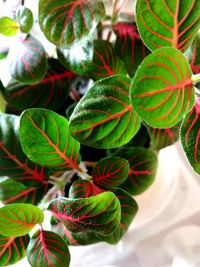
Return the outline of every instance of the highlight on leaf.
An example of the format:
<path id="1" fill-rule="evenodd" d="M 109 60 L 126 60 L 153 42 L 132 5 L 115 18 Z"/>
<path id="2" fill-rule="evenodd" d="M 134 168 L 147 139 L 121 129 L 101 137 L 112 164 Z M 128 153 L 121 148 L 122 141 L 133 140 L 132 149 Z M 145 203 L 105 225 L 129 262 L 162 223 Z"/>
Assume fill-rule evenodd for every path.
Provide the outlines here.
<path id="1" fill-rule="evenodd" d="M 153 127 L 160 128 L 168 128 L 174 126 L 181 120 L 184 115 L 190 111 L 194 104 L 194 87 L 191 79 L 192 73 L 189 64 L 181 52 L 173 48 L 162 48 L 155 51 L 147 57 L 144 60 L 138 69 L 131 85 L 131 97 L 133 105 L 136 111 L 146 123 Z"/>

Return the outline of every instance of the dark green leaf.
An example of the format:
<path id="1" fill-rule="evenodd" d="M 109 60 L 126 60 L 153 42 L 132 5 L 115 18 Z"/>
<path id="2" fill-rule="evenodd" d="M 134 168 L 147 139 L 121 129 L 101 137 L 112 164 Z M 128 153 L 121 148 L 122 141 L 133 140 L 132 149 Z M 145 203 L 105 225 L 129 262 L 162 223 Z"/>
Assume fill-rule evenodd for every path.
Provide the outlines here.
<path id="1" fill-rule="evenodd" d="M 138 33 L 136 25 L 132 23 L 124 22 L 119 22 L 115 25 L 114 26 L 114 30 L 117 36 L 115 47 L 117 54 L 124 62 L 128 73 L 130 77 L 134 76 L 135 72 L 142 61 L 150 52 L 145 46 L 139 34 Z"/>
<path id="2" fill-rule="evenodd" d="M 18 21 L 20 25 L 20 30 L 25 33 L 28 33 L 31 29 L 33 25 L 33 15 L 31 10 L 24 6 L 20 6 L 18 10 L 17 11 L 16 16 Z"/>
<path id="3" fill-rule="evenodd" d="M 0 33 L 6 36 L 12 36 L 16 34 L 19 30 L 19 24 L 15 21 L 12 19 L 8 17 L 3 17 L 1 18 L 0 19 Z"/>
<path id="4" fill-rule="evenodd" d="M 186 53 L 186 57 L 188 60 L 193 73 L 196 74 L 200 73 L 200 31 L 196 36 L 192 44 L 189 49 L 188 49 Z"/>
<path id="5" fill-rule="evenodd" d="M 26 235 L 19 237 L 7 237 L 0 235 L 0 266 L 4 267 L 5 266 L 11 265 L 16 263 L 26 256 L 26 249 L 28 245 L 29 240 L 29 236 L 27 235 Z"/>
<path id="6" fill-rule="evenodd" d="M 130 166 L 129 175 L 127 179 L 120 187 L 128 192 L 133 195 L 136 195 L 141 193 L 147 190 L 148 188 L 153 182 L 155 178 L 157 169 L 158 162 L 156 153 L 152 150 L 138 147 L 134 148 L 123 148 L 114 153 L 113 156 L 119 156 L 124 158 L 128 160 Z"/>
<path id="7" fill-rule="evenodd" d="M 168 128 L 177 124 L 182 118 L 184 114 L 190 111 L 194 104 L 194 89 L 191 78 L 192 74 L 189 64 L 181 52 L 173 48 L 163 48 L 155 51 L 147 57 L 146 57 L 137 71 L 131 86 L 131 96 L 133 105 L 137 112 L 146 123 L 153 127 L 160 128 Z"/>
<path id="8" fill-rule="evenodd" d="M 195 172 L 199 173 L 200 175 L 200 98 L 197 98 L 195 102 L 195 106 L 194 107 L 185 117 L 182 123 L 180 135 L 183 148 L 189 161 Z"/>
<path id="9" fill-rule="evenodd" d="M 59 235 L 55 233 L 50 231 L 38 230 L 32 237 L 30 240 L 27 251 L 27 256 L 28 260 L 32 267 L 64 267 L 68 267 L 70 262 L 70 254 L 66 243 Z"/>
<path id="10" fill-rule="evenodd" d="M 94 166 L 93 171 L 93 175 L 92 175 L 94 183 L 101 187 L 114 189 L 124 182 L 128 176 L 129 172 L 129 164 L 127 160 L 122 158 L 116 157 L 109 157 L 101 160 Z"/>
<path id="11" fill-rule="evenodd" d="M 7 57 L 9 50 L 9 48 L 7 47 L 1 47 L 0 50 L 0 60 L 5 59 Z"/>
<path id="12" fill-rule="evenodd" d="M 158 48 L 165 47 L 173 47 L 178 49 L 182 51 L 182 52 L 186 51 L 193 39 L 200 26 L 200 0 L 185 0 L 183 4 L 180 0 L 173 0 L 175 1 L 167 0 L 137 0 L 136 7 L 136 19 L 138 26 L 140 34 L 149 49 L 154 50 Z"/>
<path id="13" fill-rule="evenodd" d="M 52 0 L 47 1 L 45 0 L 39 0 L 39 24 L 47 39 L 57 46 L 65 48 L 68 48 L 89 35 L 92 34 L 100 20 L 104 17 L 105 13 L 103 2 L 100 0 L 61 0 L 56 1 Z"/>
<path id="14" fill-rule="evenodd" d="M 5 114 L 1 113 L 0 116 L 0 176 L 8 176 L 24 184 L 29 187 L 36 186 L 40 186 L 44 184 L 48 178 L 48 170 L 43 167 L 40 167 L 29 160 L 26 156 L 22 150 L 21 145 L 19 141 L 18 135 L 19 123 L 19 117 L 12 115 Z"/>
<path id="15" fill-rule="evenodd" d="M 146 125 L 145 127 L 142 123 L 141 126 L 139 130 L 136 134 L 131 140 L 130 142 L 125 145 L 128 147 L 149 147 L 150 138 L 147 130 Z"/>
<path id="16" fill-rule="evenodd" d="M 38 40 L 31 36 L 27 36 L 24 40 L 20 40 L 16 42 L 16 46 L 11 48 L 10 51 L 9 55 L 10 65 L 9 64 L 10 72 L 11 76 L 15 79 L 23 83 L 30 84 L 36 83 L 41 81 L 44 77 L 46 73 L 47 69 L 47 64 L 46 53 L 43 47 L 43 46 Z"/>
<path id="17" fill-rule="evenodd" d="M 113 148 L 121 146 L 129 142 L 136 133 L 140 127 L 140 120 L 130 102 L 129 91 L 130 79 L 125 76 L 117 75 L 96 82 L 87 92 L 77 105 L 70 119 L 70 126 L 69 124 L 70 133 L 80 142 L 93 147 L 106 148 Z"/>
<path id="18" fill-rule="evenodd" d="M 63 117 L 59 115 L 52 111 L 43 109 L 28 109 L 22 113 L 21 117 L 20 126 L 20 139 L 23 149 L 26 154 L 32 161 L 41 165 L 51 167 L 58 171 L 65 170 L 76 169 L 80 171 L 80 169 L 78 165 L 80 161 L 79 148 L 80 150 L 80 144 L 69 135 L 68 130 L 68 121 Z"/>
<path id="19" fill-rule="evenodd" d="M 119 201 L 116 197 L 112 192 L 106 192 L 101 194 L 87 198 L 79 199 L 72 199 L 62 198 L 56 199 L 50 203 L 48 209 L 51 210 L 52 214 L 56 219 L 64 224 L 69 231 L 76 232 L 94 232 L 102 234 L 109 234 L 114 231 L 118 224 L 120 220 L 120 205 Z"/>
<path id="20" fill-rule="evenodd" d="M 0 208 L 0 234 L 5 235 L 3 236 L 14 237 L 21 236 L 26 234 L 29 233 L 36 224 L 40 224 L 42 223 L 44 219 L 44 215 L 42 210 L 35 206 L 30 204 L 10 204 Z"/>
<path id="21" fill-rule="evenodd" d="M 92 65 L 90 70 L 88 71 L 89 77 L 93 79 L 93 80 L 97 80 L 118 74 L 126 74 L 126 70 L 124 64 L 117 56 L 112 44 L 110 42 L 103 40 L 95 40 L 94 43 L 94 53 Z"/>
<path id="22" fill-rule="evenodd" d="M 37 107 L 46 108 L 50 109 L 55 110 L 62 106 L 68 97 L 70 88 L 70 84 L 72 80 L 76 75 L 70 71 L 65 69 L 56 59 L 50 58 L 48 61 L 48 70 L 46 75 L 44 79 L 39 83 L 29 85 L 15 81 L 10 83 L 3 92 L 5 98 L 10 105 L 19 109 L 22 110 L 33 107 Z"/>

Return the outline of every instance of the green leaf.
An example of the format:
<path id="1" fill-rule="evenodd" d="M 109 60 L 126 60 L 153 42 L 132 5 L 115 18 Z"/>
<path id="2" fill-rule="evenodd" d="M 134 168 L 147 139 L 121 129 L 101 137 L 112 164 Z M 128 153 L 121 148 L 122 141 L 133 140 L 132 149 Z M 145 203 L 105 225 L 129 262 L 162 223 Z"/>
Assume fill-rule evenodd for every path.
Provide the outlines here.
<path id="1" fill-rule="evenodd" d="M 47 39 L 54 44 L 59 47 L 68 48 L 89 35 L 92 34 L 100 20 L 105 16 L 105 11 L 103 3 L 101 0 L 96 0 L 92 1 L 88 0 L 60 0 L 56 1 L 52 0 L 47 1 L 45 0 L 39 0 L 39 22 L 41 29 L 44 33 Z"/>
<path id="2" fill-rule="evenodd" d="M 109 234 L 114 231 L 118 224 L 120 220 L 120 205 L 119 201 L 112 192 L 106 192 L 96 196 L 88 197 L 90 198 L 76 199 L 58 198 L 51 202 L 48 208 L 56 219 L 64 224 L 69 231 L 76 232 L 93 232 L 103 234 Z"/>
<path id="3" fill-rule="evenodd" d="M 15 35 L 19 30 L 19 24 L 15 21 L 12 19 L 8 17 L 3 17 L 1 18 L 0 19 L 0 33 L 4 35 L 9 37 Z"/>
<path id="4" fill-rule="evenodd" d="M 5 114 L 1 113 L 0 116 L 0 176 L 8 176 L 24 184 L 29 187 L 35 186 L 37 187 L 42 185 L 46 183 L 48 178 L 49 173 L 48 170 L 43 167 L 40 167 L 29 160 L 22 150 L 18 135 L 19 123 L 19 117 L 12 115 Z"/>
<path id="5" fill-rule="evenodd" d="M 76 73 L 77 74 L 83 75 L 87 74 L 91 67 L 92 62 L 93 58 L 93 48 L 94 50 L 93 44 L 93 40 L 91 37 L 87 39 L 85 39 L 77 45 L 76 45 L 69 49 L 57 48 L 57 55 L 59 60 L 65 67 L 70 69 Z"/>
<path id="6" fill-rule="evenodd" d="M 58 171 L 76 169 L 80 171 L 78 164 L 80 163 L 80 156 L 79 154 L 80 144 L 69 135 L 68 128 L 68 121 L 63 117 L 59 115 L 52 111 L 43 109 L 28 109 L 22 113 L 20 123 L 20 132 L 19 130 L 21 144 L 24 151 L 27 156 L 34 162 L 39 164 L 43 166 L 51 167 Z"/>
<path id="7" fill-rule="evenodd" d="M 29 262 L 32 267 L 45 267 L 49 266 L 55 267 L 59 267 L 63 266 L 68 267 L 70 262 L 70 255 L 66 242 L 57 234 L 53 232 L 49 231 L 42 230 L 38 230 L 32 237 L 30 240 L 27 251 L 27 257 Z"/>
<path id="8" fill-rule="evenodd" d="M 124 158 L 128 160 L 130 166 L 129 175 L 127 179 L 124 183 L 120 185 L 120 187 L 128 192 L 132 195 L 135 195 L 140 194 L 147 190 L 150 187 L 154 180 L 156 175 L 157 167 L 158 164 L 157 155 L 154 151 L 140 147 L 130 148 L 125 147 L 127 148 L 122 148 L 114 153 L 113 156 L 119 156 Z"/>
<path id="9" fill-rule="evenodd" d="M 116 157 L 108 157 L 101 160 L 94 166 L 92 175 L 94 183 L 101 187 L 113 189 L 117 187 L 124 182 L 128 176 L 129 172 L 129 164 L 127 160 L 122 158 Z"/>
<path id="10" fill-rule="evenodd" d="M 182 51 L 182 52 L 186 51 L 193 39 L 200 26 L 200 21 L 199 17 L 200 13 L 200 0 L 185 0 L 183 5 L 180 0 L 173 0 L 175 1 L 167 0 L 156 0 L 158 1 L 150 0 L 137 0 L 136 7 L 136 19 L 140 34 L 146 45 L 150 50 L 154 50 L 158 48 L 165 47 L 173 47 L 178 49 Z"/>
<path id="11" fill-rule="evenodd" d="M 98 242 L 102 242 L 102 240 L 97 234 L 90 232 L 92 233 L 84 233 L 86 232 L 81 233 L 77 233 L 71 232 L 60 222 L 57 223 L 53 222 L 56 223 L 52 225 L 51 229 L 62 237 L 68 245 L 73 246 L 80 246 L 93 244 Z"/>
<path id="12" fill-rule="evenodd" d="M 70 121 L 69 128 L 71 135 L 82 143 L 93 147 L 104 148 L 113 148 L 121 146 L 129 142 L 136 133 L 140 127 L 140 120 L 134 109 L 130 103 L 129 91 L 130 79 L 121 75 L 117 75 L 96 82 L 86 93 L 82 99 L 80 100 L 71 116 Z"/>
<path id="13" fill-rule="evenodd" d="M 3 96 L 4 87 L 1 81 L 0 82 L 0 112 L 5 112 L 6 106 L 6 102 Z"/>
<path id="14" fill-rule="evenodd" d="M 9 48 L 7 47 L 0 47 L 0 60 L 2 60 L 6 58 L 8 54 L 9 50 Z"/>
<path id="15" fill-rule="evenodd" d="M 186 57 L 188 60 L 190 64 L 191 69 L 194 74 L 196 74 L 200 73 L 200 33 L 197 33 L 194 40 L 192 44 L 189 48 L 186 53 Z"/>
<path id="16" fill-rule="evenodd" d="M 133 105 L 137 112 L 146 123 L 153 127 L 160 128 L 168 128 L 174 126 L 182 119 L 183 115 L 190 111 L 194 104 L 194 88 L 191 79 L 192 73 L 189 64 L 181 52 L 173 48 L 163 48 L 155 51 L 147 57 L 146 57 L 137 71 L 131 86 L 131 96 Z"/>
<path id="17" fill-rule="evenodd" d="M 34 205 L 38 204 L 43 197 L 47 192 L 48 190 L 48 185 L 44 185 L 44 186 L 38 188 L 34 187 L 27 187 L 20 183 L 12 179 L 8 178 L 1 180 L 0 183 L 0 200 L 3 204 L 18 203 L 27 203 L 34 204 Z"/>
<path id="18" fill-rule="evenodd" d="M 162 129 L 147 127 L 150 137 L 151 141 L 151 145 L 153 149 L 158 150 L 162 149 L 175 143 L 179 138 L 179 134 L 180 124 L 179 124 L 170 128 Z"/>
<path id="19" fill-rule="evenodd" d="M 11 265 L 16 263 L 22 259 L 26 256 L 26 249 L 28 245 L 29 240 L 29 236 L 27 235 L 26 235 L 19 237 L 6 237 L 2 235 L 0 235 L 0 266 L 4 267 L 5 266 Z"/>
<path id="20" fill-rule="evenodd" d="M 28 33 L 31 29 L 33 25 L 34 21 L 33 19 L 33 15 L 31 10 L 24 6 L 20 6 L 17 11 L 16 14 L 17 19 L 20 25 L 20 30 L 25 33 Z"/>
<path id="21" fill-rule="evenodd" d="M 0 234 L 10 237 L 16 237 L 24 235 L 30 232 L 36 224 L 40 224 L 42 223 L 44 219 L 44 215 L 42 210 L 33 205 L 29 204 L 10 204 L 1 208 L 0 209 Z"/>
<path id="22" fill-rule="evenodd" d="M 136 135 L 132 138 L 130 142 L 125 145 L 127 147 L 149 147 L 150 138 L 147 130 L 146 125 L 145 127 L 142 123 L 141 126 L 139 130 Z"/>
<path id="23" fill-rule="evenodd" d="M 86 198 L 88 197 L 97 195 L 105 191 L 105 190 L 100 189 L 98 186 L 91 182 L 86 180 L 78 180 L 74 182 L 70 188 L 69 194 L 69 198 L 75 199 L 80 198 Z"/>
<path id="24" fill-rule="evenodd" d="M 191 111 L 185 116 L 181 126 L 181 129 L 180 133 L 182 145 L 188 159 L 195 172 L 196 172 L 200 175 L 200 98 L 196 98 L 195 105 Z"/>
<path id="25" fill-rule="evenodd" d="M 117 56 L 112 44 L 110 42 L 103 40 L 95 40 L 94 43 L 94 53 L 93 58 L 92 65 L 88 72 L 90 78 L 94 79 L 92 80 L 97 80 L 118 74 L 126 74 L 126 70 L 124 64 Z"/>
<path id="26" fill-rule="evenodd" d="M 56 59 L 50 58 L 48 61 L 48 70 L 46 75 L 42 81 L 38 83 L 29 85 L 15 81 L 13 81 L 4 89 L 3 93 L 5 98 L 10 106 L 23 110 L 28 108 L 35 107 L 45 108 L 55 110 L 61 107 L 65 102 L 69 94 L 70 88 L 70 84 L 72 80 L 76 75 L 70 71 L 65 69 Z"/>
<path id="27" fill-rule="evenodd" d="M 138 210 L 138 206 L 136 202 L 132 197 L 132 196 L 125 191 L 121 189 L 116 189 L 118 190 L 114 191 L 115 195 L 116 195 L 120 202 L 121 208 L 121 219 L 119 224 L 112 234 L 110 235 L 104 236 L 100 236 L 102 239 L 108 243 L 113 244 L 117 244 L 121 239 L 124 234 L 125 234 L 134 218 Z"/>
<path id="28" fill-rule="evenodd" d="M 42 44 L 35 38 L 31 36 L 28 36 L 23 40 L 16 41 L 16 46 L 11 48 L 10 50 L 9 57 L 10 62 L 9 67 L 11 76 L 15 79 L 23 83 L 30 84 L 36 83 L 41 81 L 44 77 L 46 73 L 47 69 L 47 64 L 46 53 Z"/>
<path id="29" fill-rule="evenodd" d="M 138 33 L 136 25 L 132 23 L 126 22 L 118 22 L 113 28 L 116 34 L 117 38 L 115 44 L 115 49 L 117 53 L 117 54 L 124 62 L 128 73 L 130 77 L 134 76 L 135 72 L 142 61 L 150 52 L 145 46 L 139 34 Z"/>

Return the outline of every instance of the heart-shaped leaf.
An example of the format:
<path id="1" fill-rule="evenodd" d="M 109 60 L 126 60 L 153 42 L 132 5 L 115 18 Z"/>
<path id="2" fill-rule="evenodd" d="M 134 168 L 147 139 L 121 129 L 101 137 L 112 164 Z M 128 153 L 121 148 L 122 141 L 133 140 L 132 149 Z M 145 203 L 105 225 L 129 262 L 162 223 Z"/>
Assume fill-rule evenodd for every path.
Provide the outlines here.
<path id="1" fill-rule="evenodd" d="M 97 234 L 90 232 L 92 233 L 77 233 L 71 232 L 60 222 L 53 224 L 51 229 L 62 237 L 68 245 L 73 246 L 80 246 L 93 244 L 98 242 L 102 242 L 102 240 Z"/>
<path id="2" fill-rule="evenodd" d="M 148 188 L 153 182 L 155 178 L 157 169 L 158 162 L 156 153 L 154 151 L 140 147 L 136 147 L 134 148 L 123 148 L 117 151 L 112 155 L 115 156 L 119 156 L 124 158 L 128 160 L 130 166 L 129 175 L 127 179 L 124 183 L 120 185 L 120 187 L 128 192 L 133 195 L 136 195 L 141 193 L 147 190 Z"/>
<path id="3" fill-rule="evenodd" d="M 173 48 L 162 48 L 155 51 L 147 57 L 146 57 L 137 71 L 131 86 L 131 96 L 133 105 L 137 112 L 147 124 L 153 127 L 160 128 L 168 128 L 177 124 L 182 118 L 184 114 L 190 111 L 194 104 L 194 89 L 191 78 L 192 74 L 189 64 L 181 52 Z"/>
<path id="4" fill-rule="evenodd" d="M 8 17 L 4 17 L 0 18 L 0 34 L 2 34 L 6 36 L 12 36 L 16 34 L 19 30 L 19 24 L 15 21 L 12 19 Z"/>
<path id="5" fill-rule="evenodd" d="M 35 38 L 31 36 L 27 36 L 24 40 L 20 40 L 16 42 L 16 46 L 11 48 L 9 54 L 9 60 L 10 64 L 9 67 L 11 76 L 15 79 L 23 83 L 30 84 L 36 83 L 41 81 L 44 77 L 46 73 L 47 69 L 47 64 L 46 53 L 44 49 L 42 44 Z"/>
<path id="6" fill-rule="evenodd" d="M 140 127 L 140 120 L 134 109 L 130 103 L 129 91 L 130 79 L 121 75 L 117 75 L 96 82 L 87 92 L 81 100 L 80 100 L 71 116 L 70 120 L 69 129 L 72 136 L 81 142 L 89 146 L 103 148 L 113 148 L 121 146 L 127 143 L 137 132 Z"/>
<path id="7" fill-rule="evenodd" d="M 43 109 L 28 109 L 22 113 L 21 117 L 20 126 L 20 139 L 23 149 L 26 154 L 33 162 L 46 166 L 51 167 L 58 171 L 65 170 L 76 169 L 80 172 L 80 168 L 78 165 L 80 161 L 79 148 L 80 150 L 80 144 L 69 135 L 68 130 L 68 121 L 63 117 L 59 115 L 52 111 Z"/>
<path id="8" fill-rule="evenodd" d="M 16 263 L 26 256 L 26 249 L 28 245 L 29 240 L 29 236 L 27 235 L 26 235 L 19 237 L 7 237 L 0 235 L 0 266 L 4 267 L 5 266 L 9 265 L 9 266 Z"/>
<path id="9" fill-rule="evenodd" d="M 147 127 L 150 137 L 151 141 L 151 145 L 153 149 L 158 150 L 162 149 L 175 143 L 179 138 L 179 134 L 180 124 L 179 124 L 170 128 L 162 129 Z"/>
<path id="10" fill-rule="evenodd" d="M 28 108 L 35 107 L 47 108 L 50 109 L 55 110 L 62 106 L 66 100 L 69 94 L 70 86 L 69 86 L 72 80 L 76 75 L 70 71 L 65 69 L 56 59 L 50 58 L 48 61 L 48 70 L 46 75 L 44 79 L 39 83 L 29 85 L 15 81 L 10 83 L 3 92 L 3 94 L 10 106 L 23 110 Z"/>
<path id="11" fill-rule="evenodd" d="M 0 208 L 0 234 L 11 237 L 16 237 L 24 235 L 30 232 L 33 227 L 37 224 L 41 224 L 42 223 L 44 219 L 44 215 L 42 210 L 33 205 L 29 204 L 10 204 Z"/>
<path id="12" fill-rule="evenodd" d="M 139 34 L 138 33 L 136 25 L 132 23 L 126 22 L 119 22 L 115 25 L 114 26 L 114 30 L 117 36 L 115 47 L 117 54 L 124 62 L 128 73 L 130 77 L 134 76 L 135 72 L 142 61 L 150 52 L 145 46 Z"/>
<path id="13" fill-rule="evenodd" d="M 33 204 L 35 205 L 39 203 L 39 202 L 47 192 L 48 190 L 48 185 L 44 185 L 44 186 L 38 188 L 34 187 L 27 187 L 20 183 L 12 179 L 8 178 L 4 179 L 0 183 L 0 200 L 3 204 L 18 203 L 28 203 Z"/>
<path id="14" fill-rule="evenodd" d="M 196 98 L 195 105 L 191 112 L 186 115 L 182 123 L 181 128 L 181 142 L 187 157 L 189 161 L 195 172 L 199 173 L 200 175 L 200 98 Z"/>
<path id="15" fill-rule="evenodd" d="M 86 198 L 88 197 L 97 195 L 105 191 L 101 189 L 93 183 L 89 182 L 91 181 L 83 180 L 78 180 L 74 182 L 70 188 L 69 194 L 69 198 L 75 199 L 80 198 Z"/>
<path id="16" fill-rule="evenodd" d="M 123 62 L 117 56 L 112 44 L 110 42 L 103 40 L 95 40 L 94 43 L 94 53 L 93 58 L 92 65 L 89 71 L 88 70 L 89 77 L 93 79 L 93 80 L 97 80 L 118 74 L 126 74 L 126 70 Z"/>
<path id="17" fill-rule="evenodd" d="M 8 176 L 24 184 L 29 187 L 34 186 L 40 186 L 44 184 L 48 178 L 49 173 L 48 170 L 43 167 L 40 167 L 29 160 L 26 156 L 22 150 L 21 145 L 19 141 L 18 135 L 19 123 L 19 117 L 12 115 L 5 114 L 1 113 L 0 116 L 0 176 Z"/>
<path id="18" fill-rule="evenodd" d="M 112 234 L 110 235 L 104 236 L 100 236 L 103 240 L 111 244 L 115 244 L 119 242 L 123 235 L 125 234 L 134 218 L 138 210 L 138 206 L 136 202 L 132 197 L 131 195 L 130 195 L 125 191 L 121 189 L 116 189 L 118 190 L 114 191 L 115 195 L 116 195 L 120 202 L 121 208 L 121 220 L 119 224 Z"/>
<path id="19" fill-rule="evenodd" d="M 45 0 L 39 0 L 39 24 L 47 39 L 57 46 L 65 48 L 69 48 L 77 42 L 92 34 L 100 20 L 104 17 L 105 13 L 103 2 L 100 0 L 61 0 L 56 1 L 52 0 L 47 1 Z"/>
<path id="20" fill-rule="evenodd" d="M 70 254 L 66 243 L 59 235 L 55 233 L 50 231 L 38 230 L 32 237 L 30 240 L 27 250 L 27 257 L 29 262 L 32 267 L 45 267 L 49 266 L 55 267 L 59 267 L 63 266 L 68 267 L 70 262 Z"/>
<path id="21" fill-rule="evenodd" d="M 102 234 L 109 234 L 114 231 L 118 224 L 120 220 L 120 205 L 119 201 L 116 197 L 112 192 L 106 192 L 98 195 L 87 198 L 79 199 L 72 199 L 62 198 L 56 199 L 50 203 L 48 209 L 51 210 L 52 214 L 56 219 L 64 224 L 69 231 L 76 232 L 94 232 Z"/>
<path id="22" fill-rule="evenodd" d="M 156 0 L 158 1 L 150 0 L 137 0 L 136 7 L 136 19 L 138 26 L 140 34 L 146 45 L 150 50 L 154 50 L 158 48 L 165 47 L 173 47 L 178 49 L 182 51 L 182 52 L 186 51 L 193 39 L 200 26 L 200 4 L 199 0 L 185 0 L 184 4 L 179 0 Z"/>
<path id="23" fill-rule="evenodd" d="M 33 14 L 31 10 L 24 6 L 20 6 L 17 11 L 16 14 L 17 19 L 20 25 L 20 30 L 25 33 L 28 33 L 31 29 L 33 25 L 34 21 L 33 18 Z"/>
<path id="24" fill-rule="evenodd" d="M 200 33 L 197 33 L 197 34 L 192 44 L 189 49 L 188 49 L 186 53 L 186 57 L 190 63 L 190 67 L 191 67 L 193 73 L 196 74 L 200 73 Z"/>
<path id="25" fill-rule="evenodd" d="M 93 38 L 89 37 L 91 38 L 85 39 L 77 45 L 69 49 L 67 49 L 57 48 L 57 55 L 59 60 L 65 67 L 70 69 L 76 73 L 77 74 L 83 75 L 87 74 L 91 67 L 92 62 L 93 58 L 93 49 L 94 51 L 93 42 Z"/>
<path id="26" fill-rule="evenodd" d="M 116 157 L 108 157 L 101 160 L 94 166 L 93 171 L 93 180 L 98 186 L 113 189 L 117 187 L 121 184 L 127 179 L 129 172 L 129 164 L 127 160 L 122 158 Z"/>

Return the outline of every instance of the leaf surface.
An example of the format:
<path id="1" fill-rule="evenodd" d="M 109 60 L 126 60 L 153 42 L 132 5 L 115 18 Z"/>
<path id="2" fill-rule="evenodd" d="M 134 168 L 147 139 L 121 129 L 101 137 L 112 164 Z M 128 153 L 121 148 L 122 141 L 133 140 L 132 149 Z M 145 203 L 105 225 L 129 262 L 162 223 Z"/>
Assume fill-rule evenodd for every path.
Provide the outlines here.
<path id="1" fill-rule="evenodd" d="M 12 19 L 8 17 L 1 17 L 0 20 L 0 33 L 4 35 L 9 37 L 15 35 L 19 30 L 19 24 L 17 22 Z"/>
<path id="2" fill-rule="evenodd" d="M 188 60 L 190 64 L 191 69 L 194 74 L 196 74 L 200 73 L 200 33 L 197 33 L 193 42 L 189 49 L 188 49 L 186 53 L 186 57 Z"/>
<path id="3" fill-rule="evenodd" d="M 140 120 L 130 102 L 129 91 L 130 83 L 130 79 L 125 76 L 117 75 L 96 82 L 87 92 L 79 102 L 75 108 L 70 118 L 69 130 L 73 137 L 80 141 L 80 142 L 89 146 L 101 148 L 112 148 L 121 146 L 129 142 L 131 138 L 135 135 L 140 127 Z"/>
<path id="4" fill-rule="evenodd" d="M 145 43 L 150 50 L 154 50 L 158 48 L 165 47 L 173 47 L 178 49 L 183 52 L 187 50 L 200 26 L 200 4 L 199 0 L 185 0 L 184 4 L 179 0 L 156 0 L 158 1 L 150 0 L 137 0 L 136 7 L 136 19 L 141 37 L 142 37 Z"/>
<path id="5" fill-rule="evenodd" d="M 137 71 L 131 86 L 131 95 L 133 106 L 135 107 L 136 111 L 146 123 L 155 128 L 168 128 L 177 124 L 186 113 L 190 111 L 194 104 L 194 88 L 191 79 L 192 73 L 189 64 L 181 52 L 173 48 L 162 48 L 155 51 L 147 57 L 146 57 Z"/>
<path id="6" fill-rule="evenodd" d="M 44 219 L 44 215 L 42 210 L 35 206 L 30 204 L 23 204 L 19 203 L 17 204 L 10 204 L 0 208 L 0 234 L 10 237 L 16 237 L 24 235 L 30 232 L 32 229 L 36 224 L 40 224 L 42 223 Z"/>
<path id="7" fill-rule="evenodd" d="M 34 22 L 33 15 L 32 11 L 28 8 L 24 6 L 20 6 L 17 11 L 16 16 L 18 21 L 20 25 L 20 30 L 25 33 L 28 33 L 31 29 L 33 25 Z"/>

